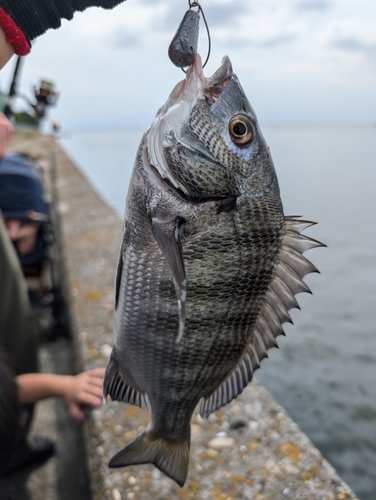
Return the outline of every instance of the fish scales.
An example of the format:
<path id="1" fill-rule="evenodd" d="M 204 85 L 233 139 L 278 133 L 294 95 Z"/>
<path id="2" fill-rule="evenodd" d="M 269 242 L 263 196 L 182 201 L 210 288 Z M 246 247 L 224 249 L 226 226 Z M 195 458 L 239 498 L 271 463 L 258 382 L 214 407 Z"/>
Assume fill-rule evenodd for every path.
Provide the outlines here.
<path id="1" fill-rule="evenodd" d="M 111 468 L 151 462 L 182 486 L 187 476 L 189 456 L 191 415 L 200 402 L 200 414 L 205 417 L 237 396 L 251 379 L 268 349 L 276 345 L 275 337 L 283 332 L 281 324 L 289 319 L 288 310 L 295 305 L 293 294 L 307 290 L 300 278 L 316 269 L 300 255 L 304 250 L 321 244 L 301 235 L 302 225 L 294 217 L 284 218 L 277 179 L 269 151 L 258 126 L 256 117 L 232 69 L 229 59 L 225 58 L 220 69 L 210 79 L 203 77 L 199 55 L 184 82 L 177 85 L 142 140 L 137 155 L 128 193 L 123 238 L 116 277 L 115 324 L 115 344 L 104 380 L 104 396 L 148 408 L 152 418 L 146 430 L 110 460 Z"/>

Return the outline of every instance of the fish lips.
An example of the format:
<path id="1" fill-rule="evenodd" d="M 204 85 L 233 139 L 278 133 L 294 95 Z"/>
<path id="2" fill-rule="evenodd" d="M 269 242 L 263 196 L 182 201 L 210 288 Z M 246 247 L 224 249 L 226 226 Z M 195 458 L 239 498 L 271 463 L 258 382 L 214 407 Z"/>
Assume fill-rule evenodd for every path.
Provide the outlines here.
<path id="1" fill-rule="evenodd" d="M 178 83 L 172 91 L 165 105 L 161 107 L 156 116 L 155 121 L 159 122 L 183 103 L 194 103 L 200 97 L 207 96 L 213 103 L 219 98 L 223 90 L 234 75 L 231 62 L 228 56 L 224 56 L 221 65 L 215 73 L 210 78 L 206 78 L 203 73 L 202 59 L 198 54 L 194 63 L 187 71 L 186 78 Z"/>

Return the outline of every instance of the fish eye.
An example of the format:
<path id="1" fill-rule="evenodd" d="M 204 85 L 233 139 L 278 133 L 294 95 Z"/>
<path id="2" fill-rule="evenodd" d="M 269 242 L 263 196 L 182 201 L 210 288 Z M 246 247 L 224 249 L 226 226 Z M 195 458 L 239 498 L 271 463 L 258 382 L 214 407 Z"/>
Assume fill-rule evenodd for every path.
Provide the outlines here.
<path id="1" fill-rule="evenodd" d="M 229 123 L 229 130 L 232 141 L 237 145 L 242 146 L 246 146 L 252 141 L 254 136 L 254 132 L 252 124 L 250 120 L 247 115 L 241 114 L 237 114 L 232 117 Z"/>

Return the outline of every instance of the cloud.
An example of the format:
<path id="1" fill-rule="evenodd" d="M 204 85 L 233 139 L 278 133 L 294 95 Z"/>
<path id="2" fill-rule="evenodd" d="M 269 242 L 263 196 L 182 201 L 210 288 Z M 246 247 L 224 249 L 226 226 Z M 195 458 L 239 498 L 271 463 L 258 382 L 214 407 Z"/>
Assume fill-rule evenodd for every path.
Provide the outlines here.
<path id="1" fill-rule="evenodd" d="M 371 45 L 365 43 L 361 40 L 357 38 L 353 37 L 345 37 L 338 39 L 331 44 L 332 46 L 340 49 L 346 51 L 359 51 L 363 52 L 371 47 Z"/>
<path id="2" fill-rule="evenodd" d="M 295 6 L 298 11 L 324 11 L 328 10 L 331 6 L 331 4 L 330 0 L 304 0 L 299 2 L 295 5 Z"/>
<path id="3" fill-rule="evenodd" d="M 143 41 L 142 33 L 135 33 L 131 34 L 126 31 L 119 26 L 115 31 L 113 37 L 113 43 L 115 47 L 125 47 L 130 48 L 142 45 Z"/>
<path id="4" fill-rule="evenodd" d="M 155 45 L 156 39 L 164 39 L 168 44 L 168 37 L 172 39 L 185 13 L 188 9 L 188 2 L 177 7 L 171 10 L 171 3 L 165 0 L 154 1 L 152 0 L 140 0 L 137 5 L 137 11 L 134 6 L 133 21 L 130 16 L 123 19 L 114 30 L 111 42 L 113 47 L 124 48 L 139 46 Z M 240 3 L 236 0 L 230 0 L 224 3 L 218 3 L 218 0 L 214 3 L 209 1 L 203 5 L 204 13 L 211 33 L 217 28 L 226 26 L 226 30 L 229 34 L 229 44 L 233 41 L 236 44 L 239 37 L 236 28 L 241 22 L 250 13 L 249 6 L 246 2 Z M 200 28 L 200 33 L 206 39 L 206 31 L 202 17 L 201 15 Z M 142 27 L 140 21 L 142 18 Z"/>
<path id="5" fill-rule="evenodd" d="M 236 19 L 249 12 L 249 5 L 245 2 L 240 3 L 236 0 L 231 0 L 226 3 L 217 3 L 213 4 L 207 3 L 203 4 L 203 11 L 209 26 L 209 29 L 220 26 L 236 24 Z M 164 2 L 160 2 L 160 8 L 164 10 L 164 16 L 155 27 L 159 30 L 171 30 L 175 33 L 187 9 L 172 9 Z M 155 6 L 155 2 L 150 2 L 150 0 L 143 0 L 143 3 L 147 4 L 151 3 Z M 202 16 L 201 19 L 200 29 L 204 30 Z"/>
<path id="6" fill-rule="evenodd" d="M 213 27 L 234 24 L 236 24 L 236 19 L 250 12 L 249 4 L 248 6 L 246 2 L 233 1 L 223 4 L 207 5 L 203 5 L 204 9 L 204 13 L 208 23 L 209 27 Z M 236 37 L 236 32 L 234 32 L 234 37 Z"/>
<path id="7" fill-rule="evenodd" d="M 273 48 L 277 47 L 281 45 L 284 45 L 292 43 L 297 39 L 297 35 L 287 34 L 281 34 L 259 42 L 254 42 L 254 45 L 256 45 L 262 48 Z"/>
<path id="8" fill-rule="evenodd" d="M 330 46 L 345 52 L 358 53 L 362 54 L 369 58 L 376 64 L 376 43 L 372 43 L 366 42 L 354 36 L 349 36 L 338 38 L 332 42 L 331 42 Z"/>

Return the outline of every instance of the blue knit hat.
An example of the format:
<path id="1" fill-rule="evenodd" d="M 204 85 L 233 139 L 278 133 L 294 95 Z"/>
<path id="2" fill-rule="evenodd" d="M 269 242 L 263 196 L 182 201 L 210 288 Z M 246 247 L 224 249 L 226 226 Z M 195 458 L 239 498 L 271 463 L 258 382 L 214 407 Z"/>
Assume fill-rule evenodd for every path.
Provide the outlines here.
<path id="1" fill-rule="evenodd" d="M 3 213 L 5 219 L 33 219 L 30 215 L 30 211 L 35 212 L 36 220 L 42 220 L 46 218 L 46 206 L 43 195 L 43 190 L 41 180 L 36 170 L 32 164 L 25 156 L 17 154 L 9 154 L 0 161 L 0 209 Z"/>

